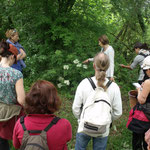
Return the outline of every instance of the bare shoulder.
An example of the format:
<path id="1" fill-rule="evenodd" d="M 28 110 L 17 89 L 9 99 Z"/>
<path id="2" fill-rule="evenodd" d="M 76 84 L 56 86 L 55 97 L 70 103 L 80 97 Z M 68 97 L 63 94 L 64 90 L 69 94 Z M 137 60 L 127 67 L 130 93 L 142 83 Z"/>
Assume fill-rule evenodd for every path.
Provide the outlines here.
<path id="1" fill-rule="evenodd" d="M 150 79 L 146 79 L 148 80 L 145 80 L 143 84 L 145 84 L 142 86 L 150 86 Z"/>

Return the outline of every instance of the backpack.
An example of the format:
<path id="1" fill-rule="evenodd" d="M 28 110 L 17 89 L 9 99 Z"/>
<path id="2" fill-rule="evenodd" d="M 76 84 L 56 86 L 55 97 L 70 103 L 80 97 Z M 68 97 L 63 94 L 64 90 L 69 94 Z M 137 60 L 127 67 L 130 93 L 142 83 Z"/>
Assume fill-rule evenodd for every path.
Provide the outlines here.
<path id="1" fill-rule="evenodd" d="M 137 55 L 140 55 L 144 57 L 144 58 L 141 62 L 148 56 L 150 55 L 150 52 L 147 50 L 143 50 L 147 52 L 147 53 L 142 52 Z"/>
<path id="2" fill-rule="evenodd" d="M 96 87 L 92 79 L 90 78 L 88 78 L 88 79 L 91 84 L 93 88 L 93 90 L 89 97 L 87 99 L 83 107 L 82 112 L 80 118 L 79 124 L 78 133 L 84 133 L 90 136 L 96 137 L 101 135 L 105 133 L 106 131 L 107 126 L 111 124 L 112 120 L 111 112 L 112 112 L 111 104 L 110 99 L 106 91 L 101 87 Z M 110 81 L 110 79 L 106 85 L 107 89 L 113 81 Z"/>
<path id="3" fill-rule="evenodd" d="M 24 123 L 24 117 L 26 116 L 22 116 L 20 119 L 20 122 L 24 131 L 24 133 L 21 146 L 20 150 L 49 150 L 47 143 L 47 136 L 46 132 L 61 119 L 59 117 L 55 117 L 47 127 L 43 130 L 27 130 Z M 37 135 L 31 135 L 28 133 L 41 133 Z"/>
<path id="4" fill-rule="evenodd" d="M 144 56 L 146 58 L 148 55 L 149 57 L 149 54 L 139 53 L 138 55 Z"/>

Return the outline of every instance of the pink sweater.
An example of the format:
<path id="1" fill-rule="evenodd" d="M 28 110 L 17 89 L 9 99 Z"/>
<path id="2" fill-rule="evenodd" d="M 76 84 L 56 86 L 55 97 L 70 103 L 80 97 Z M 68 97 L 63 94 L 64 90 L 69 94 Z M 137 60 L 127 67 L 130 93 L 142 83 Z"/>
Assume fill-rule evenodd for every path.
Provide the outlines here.
<path id="1" fill-rule="evenodd" d="M 48 146 L 50 150 L 63 150 L 61 149 L 67 150 L 67 142 L 71 140 L 72 136 L 72 129 L 71 125 L 69 121 L 65 119 L 60 119 L 55 126 L 54 124 L 53 127 L 48 130 L 47 135 L 47 140 Z M 24 121 L 25 127 L 26 125 L 27 130 L 43 130 L 52 120 L 55 115 L 43 114 L 34 114 L 30 115 L 27 115 L 29 116 L 25 117 Z M 13 133 L 13 144 L 16 149 L 19 149 L 21 145 L 21 143 L 23 136 L 24 132 L 21 124 L 20 123 L 20 118 L 16 123 Z"/>

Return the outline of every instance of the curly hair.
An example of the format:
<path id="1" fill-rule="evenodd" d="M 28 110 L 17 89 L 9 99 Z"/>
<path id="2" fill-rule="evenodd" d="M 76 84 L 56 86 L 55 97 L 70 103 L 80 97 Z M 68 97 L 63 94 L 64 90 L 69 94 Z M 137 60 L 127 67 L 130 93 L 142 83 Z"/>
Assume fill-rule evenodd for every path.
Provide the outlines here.
<path id="1" fill-rule="evenodd" d="M 57 111 L 58 111 L 61 105 L 61 101 L 57 93 L 57 91 L 55 87 L 51 82 L 43 80 L 38 80 L 38 81 L 34 83 L 30 90 L 27 94 L 25 100 L 25 104 L 24 109 L 27 114 L 52 114 Z"/>
<path id="2" fill-rule="evenodd" d="M 10 29 L 8 30 L 7 30 L 5 34 L 8 39 L 10 39 L 17 34 L 19 33 L 15 30 L 17 29 Z"/>

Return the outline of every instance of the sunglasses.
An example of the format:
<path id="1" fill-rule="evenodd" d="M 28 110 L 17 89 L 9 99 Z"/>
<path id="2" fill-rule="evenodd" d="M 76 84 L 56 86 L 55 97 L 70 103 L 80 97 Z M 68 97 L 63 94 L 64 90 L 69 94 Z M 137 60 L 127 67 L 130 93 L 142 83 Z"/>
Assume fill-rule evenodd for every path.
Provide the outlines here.
<path id="1" fill-rule="evenodd" d="M 17 32 L 17 31 L 18 30 L 14 29 L 11 34 L 12 35 Z"/>

